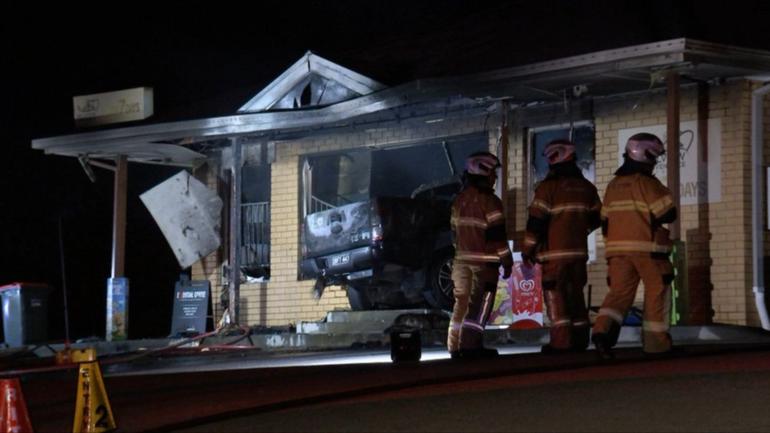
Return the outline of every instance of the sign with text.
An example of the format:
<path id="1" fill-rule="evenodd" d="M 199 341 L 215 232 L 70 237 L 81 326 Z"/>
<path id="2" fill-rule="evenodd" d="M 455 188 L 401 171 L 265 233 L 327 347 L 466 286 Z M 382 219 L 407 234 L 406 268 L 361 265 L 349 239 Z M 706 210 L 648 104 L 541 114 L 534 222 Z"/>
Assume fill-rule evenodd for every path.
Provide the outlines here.
<path id="1" fill-rule="evenodd" d="M 206 280 L 194 281 L 185 278 L 181 278 L 175 285 L 171 332 L 171 336 L 176 336 L 193 334 L 196 335 L 206 332 L 206 321 L 208 313 L 210 286 L 210 282 Z"/>
<path id="2" fill-rule="evenodd" d="M 523 262 L 520 253 L 514 253 L 514 263 L 511 276 L 506 280 L 502 280 L 505 284 L 505 289 L 497 291 L 493 308 L 487 325 L 494 327 L 506 324 L 510 329 L 525 329 L 543 327 L 543 311 L 541 277 L 540 265 L 530 266 Z"/>
<path id="3" fill-rule="evenodd" d="M 680 124 L 679 162 L 680 166 L 680 198 L 682 206 L 707 202 L 712 203 L 721 201 L 721 119 L 708 119 L 708 125 L 705 149 L 700 147 L 697 122 L 693 121 L 684 122 Z M 667 126 L 662 124 L 646 127 L 623 129 L 618 131 L 618 163 L 622 164 L 625 145 L 629 137 L 637 133 L 646 132 L 654 134 L 666 142 Z M 654 175 L 666 184 L 666 167 L 668 155 L 663 155 L 656 166 Z"/>
<path id="4" fill-rule="evenodd" d="M 128 339 L 128 330 L 129 282 L 128 278 L 122 277 L 108 278 L 107 302 L 106 337 L 107 341 L 119 341 Z"/>
<path id="5" fill-rule="evenodd" d="M 82 95 L 73 97 L 74 120 L 78 126 L 92 126 L 146 119 L 153 114 L 153 88 L 139 87 L 130 89 L 87 95 Z"/>

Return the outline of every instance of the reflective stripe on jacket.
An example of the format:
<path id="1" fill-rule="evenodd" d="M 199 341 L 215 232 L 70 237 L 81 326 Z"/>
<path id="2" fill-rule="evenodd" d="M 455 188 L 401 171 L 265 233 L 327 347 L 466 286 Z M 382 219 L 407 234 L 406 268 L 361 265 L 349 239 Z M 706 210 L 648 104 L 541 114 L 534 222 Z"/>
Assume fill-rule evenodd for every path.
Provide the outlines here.
<path id="1" fill-rule="evenodd" d="M 529 218 L 524 243 L 524 252 L 542 262 L 558 260 L 587 260 L 587 234 L 599 227 L 599 217 L 602 206 L 595 186 L 583 177 L 578 168 L 574 167 L 568 170 L 552 170 L 551 174 L 538 185 L 535 191 L 535 196 L 529 208 Z"/>
<path id="2" fill-rule="evenodd" d="M 633 174 L 616 176 L 609 184 L 605 193 L 602 219 L 606 226 L 605 242 L 606 246 L 606 257 L 623 255 L 669 254 L 672 249 L 668 231 L 655 221 L 675 209 L 671 192 L 655 177 L 639 173 Z"/>
<path id="3" fill-rule="evenodd" d="M 452 206 L 451 226 L 454 237 L 455 251 L 454 261 L 473 264 L 484 263 L 502 264 L 507 267 L 513 265 L 512 255 L 508 246 L 502 204 L 499 198 L 495 196 L 492 190 L 479 188 L 473 185 L 468 185 L 455 199 Z"/>

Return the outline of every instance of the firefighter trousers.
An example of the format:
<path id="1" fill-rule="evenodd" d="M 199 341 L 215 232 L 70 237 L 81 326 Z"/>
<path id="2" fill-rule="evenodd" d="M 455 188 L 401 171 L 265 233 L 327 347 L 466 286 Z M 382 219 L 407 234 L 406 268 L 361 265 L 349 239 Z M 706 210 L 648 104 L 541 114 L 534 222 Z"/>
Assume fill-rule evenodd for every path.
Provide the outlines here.
<path id="1" fill-rule="evenodd" d="M 486 324 L 493 307 L 499 276 L 498 265 L 490 263 L 472 264 L 454 263 L 452 277 L 454 284 L 454 292 L 455 302 L 448 332 L 447 347 L 450 352 L 483 348 L 483 335 Z"/>
<path id="2" fill-rule="evenodd" d="M 589 321 L 583 289 L 587 281 L 586 264 L 585 260 L 551 261 L 542 264 L 542 284 L 545 304 L 550 323 L 550 346 L 555 349 L 586 350 L 589 340 Z"/>
<path id="3" fill-rule="evenodd" d="M 670 284 L 673 279 L 673 267 L 666 258 L 655 258 L 648 256 L 632 256 L 615 256 L 608 259 L 608 279 L 609 291 L 603 302 L 592 330 L 593 334 L 605 334 L 611 346 L 616 344 L 619 335 L 620 327 L 628 310 L 632 306 L 640 279 L 644 284 L 644 297 L 642 335 L 643 351 L 650 353 L 657 353 L 669 351 L 671 347 L 671 338 L 669 333 L 671 294 Z"/>

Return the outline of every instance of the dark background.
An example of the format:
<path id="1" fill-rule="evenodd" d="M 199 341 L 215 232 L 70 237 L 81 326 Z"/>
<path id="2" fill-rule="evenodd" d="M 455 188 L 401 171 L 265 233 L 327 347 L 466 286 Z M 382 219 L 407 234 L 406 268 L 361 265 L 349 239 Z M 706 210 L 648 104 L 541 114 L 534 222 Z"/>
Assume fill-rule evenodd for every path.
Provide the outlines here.
<path id="1" fill-rule="evenodd" d="M 0 188 L 0 285 L 18 281 L 46 282 L 56 289 L 51 299 L 51 338 L 63 339 L 59 227 L 61 221 L 73 338 L 104 335 L 106 280 L 110 273 L 112 208 L 112 173 L 96 168 L 97 182 L 91 184 L 74 158 L 47 156 L 30 148 L 31 139 L 78 132 L 72 121 L 72 96 L 144 86 L 154 88 L 155 114 L 148 123 L 232 114 L 308 50 L 390 86 L 420 78 L 470 73 L 681 36 L 749 47 L 770 49 L 770 2 L 760 1 L 504 1 L 330 1 L 234 2 L 170 2 L 165 6 L 132 3 L 24 6 L 0 5 L 3 84 L 0 124 L 4 165 Z M 165 336 L 169 332 L 173 286 L 181 270 L 153 220 L 137 196 L 180 169 L 130 164 L 126 275 L 130 278 L 130 338 Z"/>

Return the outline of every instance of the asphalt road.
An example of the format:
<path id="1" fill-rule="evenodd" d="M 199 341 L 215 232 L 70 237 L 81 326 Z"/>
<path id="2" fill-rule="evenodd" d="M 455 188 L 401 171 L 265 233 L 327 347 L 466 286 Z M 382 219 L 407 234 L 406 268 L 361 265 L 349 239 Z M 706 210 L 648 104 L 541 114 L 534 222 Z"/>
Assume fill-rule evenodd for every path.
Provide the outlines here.
<path id="1" fill-rule="evenodd" d="M 535 432 L 624 432 L 628 431 L 683 432 L 770 432 L 770 354 L 763 352 L 636 362 L 619 365 L 605 365 L 572 370 L 505 375 L 486 379 L 434 384 L 344 399 L 324 404 L 315 404 L 226 419 L 176 431 L 185 432 L 494 432 L 512 431 Z"/>
<path id="2" fill-rule="evenodd" d="M 593 352 L 550 357 L 539 353 L 517 353 L 477 362 L 459 362 L 428 354 L 426 362 L 393 364 L 379 351 L 355 351 L 293 357 L 292 366 L 277 367 L 270 363 L 281 357 L 241 353 L 218 356 L 180 356 L 176 359 L 148 360 L 148 364 L 159 363 L 161 369 L 146 368 L 144 375 L 134 371 L 112 371 L 104 380 L 119 431 L 575 431 L 770 431 L 769 417 L 765 415 L 770 397 L 770 345 L 721 345 L 688 346 L 674 358 L 651 360 L 643 357 L 638 347 L 618 350 L 618 360 L 599 364 Z M 76 379 L 74 370 L 23 375 L 22 389 L 36 433 L 70 431 L 75 407 Z M 322 358 L 351 358 L 380 357 L 382 362 L 312 365 Z M 169 364 L 177 364 L 177 372 L 165 371 Z"/>

